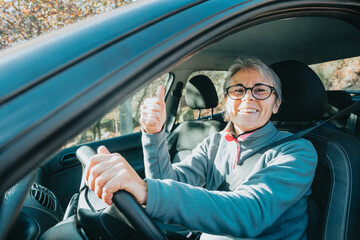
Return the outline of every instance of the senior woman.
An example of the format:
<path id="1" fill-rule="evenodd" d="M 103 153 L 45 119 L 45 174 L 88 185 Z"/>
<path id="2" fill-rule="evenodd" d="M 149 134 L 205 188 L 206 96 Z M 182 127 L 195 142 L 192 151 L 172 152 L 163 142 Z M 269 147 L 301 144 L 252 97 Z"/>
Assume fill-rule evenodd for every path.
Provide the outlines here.
<path id="1" fill-rule="evenodd" d="M 253 152 L 291 134 L 278 131 L 269 120 L 272 114 L 277 113 L 281 102 L 281 88 L 279 79 L 274 72 L 259 60 L 251 58 L 237 60 L 230 68 L 228 77 L 224 83 L 226 118 L 229 122 L 225 130 L 214 134 L 201 142 L 183 162 L 171 164 L 166 142 L 166 138 L 163 126 L 166 118 L 163 86 L 158 89 L 157 97 L 146 100 L 142 108 L 141 121 L 143 134 L 142 139 L 146 180 L 142 180 L 121 155 L 109 153 L 105 147 L 100 147 L 97 155 L 91 159 L 91 163 L 87 168 L 87 180 L 89 187 L 93 190 L 107 203 L 111 204 L 112 194 L 118 190 L 123 189 L 133 194 L 140 203 L 146 205 L 146 210 L 151 217 L 164 223 L 177 224 L 191 230 L 203 232 L 201 239 L 215 239 L 217 235 L 241 238 L 274 239 L 306 239 L 307 213 L 307 201 L 317 162 L 317 154 L 311 143 L 304 139 L 287 142 L 265 152 L 254 165 L 250 173 L 235 186 L 233 191 L 222 191 L 218 190 L 227 175 L 236 170 L 241 174 L 243 164 Z"/>

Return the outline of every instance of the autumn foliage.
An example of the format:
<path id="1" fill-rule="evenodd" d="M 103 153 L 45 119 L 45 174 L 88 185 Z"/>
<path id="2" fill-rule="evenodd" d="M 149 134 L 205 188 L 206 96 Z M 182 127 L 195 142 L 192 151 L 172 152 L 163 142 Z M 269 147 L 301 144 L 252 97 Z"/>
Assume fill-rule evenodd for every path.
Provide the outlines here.
<path id="1" fill-rule="evenodd" d="M 50 31 L 61 28 L 66 25 L 82 20 L 90 16 L 96 15 L 116 8 L 123 5 L 133 2 L 133 0 L 4 0 L 0 0 L 0 37 L 1 35 L 0 49 L 8 47 Z"/>

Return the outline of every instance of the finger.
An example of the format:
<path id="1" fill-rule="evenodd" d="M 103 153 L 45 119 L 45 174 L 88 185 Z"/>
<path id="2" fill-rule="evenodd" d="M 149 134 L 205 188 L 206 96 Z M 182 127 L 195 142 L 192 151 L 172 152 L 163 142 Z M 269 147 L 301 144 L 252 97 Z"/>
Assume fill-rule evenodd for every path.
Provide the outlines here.
<path id="1" fill-rule="evenodd" d="M 95 185 L 94 183 L 95 188 L 94 191 L 100 199 L 101 198 L 102 198 L 103 189 L 104 185 L 114 177 L 116 176 L 118 170 L 110 166 L 110 167 L 105 170 L 102 174 L 95 179 Z"/>
<path id="2" fill-rule="evenodd" d="M 102 174 L 102 173 L 113 166 L 114 164 L 111 160 L 114 156 L 116 154 L 99 154 L 94 156 L 90 159 L 90 163 L 88 167 L 87 165 L 85 179 L 87 184 L 91 190 L 94 190 L 95 182 L 96 178 Z"/>
<path id="3" fill-rule="evenodd" d="M 103 199 L 103 201 L 109 205 L 113 204 L 112 200 L 113 194 L 119 190 L 123 190 L 124 187 L 122 186 L 124 181 L 122 178 L 121 173 L 118 173 L 118 176 L 113 178 L 109 181 L 103 186 L 103 190 L 101 198 Z"/>
<path id="4" fill-rule="evenodd" d="M 100 199 L 102 194 L 102 189 L 105 184 L 113 178 L 117 176 L 117 174 L 125 168 L 128 164 L 124 158 L 119 154 L 117 153 L 113 153 L 111 158 L 106 161 L 101 162 L 97 165 L 96 166 L 94 170 L 94 174 L 90 174 L 89 181 L 89 185 L 91 188 L 98 196 Z M 93 189 L 92 188 L 93 186 L 95 188 Z"/>
<path id="5" fill-rule="evenodd" d="M 142 118 L 142 122 L 145 127 L 153 127 L 159 125 L 159 120 L 158 120 L 154 118 L 144 118 L 146 117 Z"/>
<path id="6" fill-rule="evenodd" d="M 88 181 L 90 170 L 93 166 L 94 165 L 91 161 L 90 164 L 86 165 L 84 172 L 85 170 L 85 179 L 86 185 L 88 185 L 89 187 Z"/>
<path id="7" fill-rule="evenodd" d="M 90 158 L 89 161 L 90 163 L 86 165 L 85 170 L 85 178 L 87 185 L 91 169 L 100 162 L 107 160 L 111 156 L 107 155 L 99 155 L 97 154 Z"/>
<path id="8" fill-rule="evenodd" d="M 96 180 L 103 172 L 104 171 L 100 165 L 99 163 L 99 165 L 95 165 L 95 166 L 91 168 L 88 179 L 88 187 L 91 189 L 89 190 L 95 191 L 95 186 Z"/>
<path id="9" fill-rule="evenodd" d="M 141 115 L 144 115 L 154 112 L 160 113 L 161 112 L 161 108 L 160 104 L 155 104 L 157 105 L 153 105 L 149 106 L 146 108 L 141 109 Z"/>
<path id="10" fill-rule="evenodd" d="M 159 105 L 161 101 L 162 102 L 164 100 L 156 97 L 151 97 L 153 98 L 149 98 L 145 99 L 144 104 L 143 102 L 143 107 L 148 108 L 149 108 L 153 105 Z"/>
<path id="11" fill-rule="evenodd" d="M 98 154 L 90 158 L 90 164 L 85 167 L 85 179 L 88 186 L 89 186 L 89 179 L 90 173 L 93 167 L 99 163 L 111 159 L 113 154 L 111 154 L 109 150 L 104 146 L 100 146 L 97 150 Z M 116 154 L 114 155 L 118 155 L 120 154 Z"/>
<path id="12" fill-rule="evenodd" d="M 148 118 L 152 118 L 157 119 L 160 123 L 161 113 L 159 112 L 148 112 L 144 113 L 140 116 L 145 119 Z"/>
<path id="13" fill-rule="evenodd" d="M 87 185 L 89 186 L 89 178 L 91 169 L 96 165 L 96 161 L 94 161 L 94 157 L 91 157 L 89 161 L 90 163 L 91 164 L 87 164 L 84 171 L 85 171 L 85 180 Z"/>
<path id="14" fill-rule="evenodd" d="M 146 109 L 142 110 L 145 112 L 155 112 L 153 111 L 157 112 L 160 112 L 161 108 L 160 104 L 158 103 L 151 103 L 153 104 L 149 104 Z"/>
<path id="15" fill-rule="evenodd" d="M 164 100 L 165 90 L 164 85 L 163 87 L 162 85 L 157 88 L 157 93 L 156 95 L 158 99 Z"/>
<path id="16" fill-rule="evenodd" d="M 106 190 L 104 190 L 101 197 L 106 204 L 111 205 L 113 204 L 112 199 L 114 193 Z"/>
<path id="17" fill-rule="evenodd" d="M 97 178 L 96 177 L 95 184 L 95 191 L 94 191 L 98 197 L 99 198 L 103 197 L 102 196 L 102 191 L 103 187 L 106 183 L 106 182 L 108 179 L 102 175 Z"/>
<path id="18" fill-rule="evenodd" d="M 98 154 L 111 154 L 109 150 L 104 146 L 99 146 L 97 150 Z"/>

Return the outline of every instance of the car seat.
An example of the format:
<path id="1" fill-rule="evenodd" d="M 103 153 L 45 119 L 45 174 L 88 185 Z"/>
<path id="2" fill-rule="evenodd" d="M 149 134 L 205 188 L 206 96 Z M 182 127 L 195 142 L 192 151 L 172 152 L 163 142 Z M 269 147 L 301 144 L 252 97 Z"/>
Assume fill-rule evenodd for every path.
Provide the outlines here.
<path id="1" fill-rule="evenodd" d="M 311 141 L 316 149 L 318 154 L 318 163 L 314 180 L 311 188 L 312 192 L 308 202 L 308 214 L 309 218 L 308 227 L 308 239 L 340 240 L 347 239 L 360 239 L 360 230 L 359 226 L 360 218 L 360 204 L 359 177 L 360 163 L 359 159 L 360 153 L 360 144 L 358 140 L 352 136 L 340 131 L 325 127 L 320 127 L 304 137 Z M 327 97 L 326 92 L 318 76 L 306 65 L 297 61 L 284 61 L 271 66 L 279 77 L 282 83 L 283 97 L 283 101 L 278 114 L 274 117 L 277 121 L 288 122 L 298 122 L 321 118 L 326 110 L 327 104 Z M 299 127 L 289 128 L 295 124 L 290 124 L 286 126 L 290 130 L 297 131 Z"/>
<path id="2" fill-rule="evenodd" d="M 325 114 L 323 118 L 328 118 L 334 115 L 344 109 L 350 106 L 353 102 L 351 94 L 348 92 L 340 90 L 333 90 L 331 91 L 327 91 L 328 101 L 329 102 L 328 109 Z M 356 128 L 356 124 L 358 119 L 357 115 L 355 113 L 351 113 L 334 121 L 332 121 L 336 127 L 345 132 L 354 136 Z"/>
<path id="3" fill-rule="evenodd" d="M 274 121 L 275 126 L 284 130 L 293 131 L 302 130 L 314 125 L 318 121 L 322 119 L 322 117 L 326 110 L 328 105 L 326 91 L 321 81 L 317 76 L 314 71 L 305 65 L 295 61 L 286 61 L 280 63 L 274 64 L 270 67 L 273 69 L 280 79 L 282 84 L 282 92 L 283 98 L 280 109 L 277 114 L 273 115 L 271 120 Z M 310 97 L 305 94 L 307 93 L 311 96 L 311 92 L 314 94 Z M 316 78 L 316 81 L 310 80 Z"/>
<path id="4" fill-rule="evenodd" d="M 212 134 L 221 130 L 226 126 L 226 122 L 215 120 L 210 117 L 206 119 L 199 119 L 186 121 L 177 126 L 173 132 L 168 137 L 168 146 L 171 158 L 173 163 L 181 161 L 204 139 Z M 197 75 L 190 79 L 185 88 L 185 100 L 187 105 L 192 109 L 196 109 L 200 111 L 203 109 L 214 109 L 218 104 L 218 96 L 213 83 L 206 75 Z"/>

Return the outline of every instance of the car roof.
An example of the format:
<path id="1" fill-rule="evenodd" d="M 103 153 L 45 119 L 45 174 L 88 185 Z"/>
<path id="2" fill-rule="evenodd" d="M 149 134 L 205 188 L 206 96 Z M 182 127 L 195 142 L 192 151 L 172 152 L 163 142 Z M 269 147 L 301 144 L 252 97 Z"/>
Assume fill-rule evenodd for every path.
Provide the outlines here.
<path id="1" fill-rule="evenodd" d="M 241 55 L 250 55 L 259 58 L 267 64 L 270 65 L 274 63 L 290 59 L 299 61 L 309 65 L 324 62 L 353 57 L 360 56 L 360 33 L 358 29 L 345 20 L 341 19 L 317 16 L 302 16 L 277 19 L 249 27 L 225 37 L 177 66 L 174 71 L 189 69 L 194 70 L 201 70 L 205 69 L 212 70 L 225 70 Z M 273 52 L 268 50 L 273 48 Z"/>
<path id="2" fill-rule="evenodd" d="M 355 28 L 360 26 L 359 21 L 360 4 L 354 1 L 254 1 L 189 0 L 179 1 L 156 0 L 142 2 L 83 22 L 25 43 L 17 47 L 0 52 L 0 119 L 0 156 L 2 167 L 0 169 L 1 195 L 12 185 L 49 157 L 67 141 L 127 97 L 138 88 L 166 71 L 216 69 L 226 69 L 238 54 L 256 55 L 269 63 L 291 58 L 310 63 L 337 58 L 359 55 L 359 35 Z M 330 16 L 339 20 L 330 21 L 325 18 L 320 18 L 313 22 L 310 18 L 308 23 L 298 20 L 299 16 L 320 17 Z M 310 49 L 301 49 L 302 44 L 307 38 Z M 328 25 L 337 26 L 336 31 L 328 32 Z M 268 50 L 282 49 L 276 52 Z M 343 42 L 340 46 L 336 41 Z M 292 29 L 294 23 L 297 29 Z"/>

